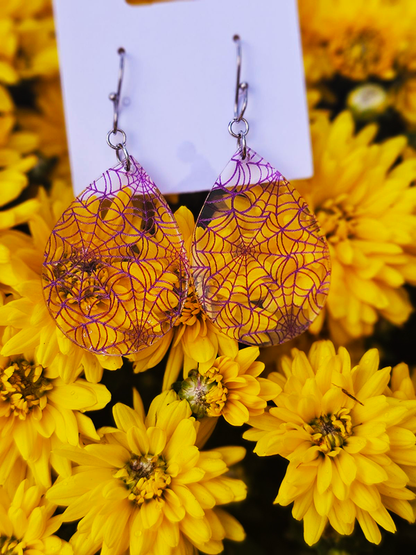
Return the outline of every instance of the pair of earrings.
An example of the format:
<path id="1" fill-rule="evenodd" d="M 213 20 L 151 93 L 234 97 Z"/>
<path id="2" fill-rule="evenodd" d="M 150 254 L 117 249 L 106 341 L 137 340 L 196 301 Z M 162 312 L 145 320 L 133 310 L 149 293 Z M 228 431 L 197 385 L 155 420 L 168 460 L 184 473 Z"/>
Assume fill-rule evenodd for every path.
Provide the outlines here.
<path id="1" fill-rule="evenodd" d="M 285 178 L 245 143 L 250 126 L 244 117 L 248 98 L 248 83 L 240 83 L 241 63 L 241 44 L 239 36 L 234 36 L 237 46 L 237 82 L 234 117 L 229 125 L 229 133 L 238 140 L 238 149 L 214 185 L 197 220 L 189 264 L 179 229 L 171 210 L 154 183 L 141 166 L 127 151 L 125 133 L 117 127 L 125 51 L 120 49 L 120 70 L 118 91 L 109 97 L 114 103 L 113 129 L 108 133 L 107 142 L 116 152 L 120 164 L 107 171 L 83 191 L 63 214 L 53 230 L 46 247 L 42 277 L 46 303 L 59 328 L 77 345 L 98 354 L 130 355 L 152 345 L 170 330 L 181 313 L 188 291 L 191 273 L 195 292 L 207 316 L 225 334 L 243 343 L 262 346 L 275 345 L 293 338 L 305 331 L 322 309 L 328 293 L 330 270 L 329 247 L 320 235 L 317 223 L 305 202 Z M 111 140 L 118 135 L 123 140 L 115 144 Z"/>

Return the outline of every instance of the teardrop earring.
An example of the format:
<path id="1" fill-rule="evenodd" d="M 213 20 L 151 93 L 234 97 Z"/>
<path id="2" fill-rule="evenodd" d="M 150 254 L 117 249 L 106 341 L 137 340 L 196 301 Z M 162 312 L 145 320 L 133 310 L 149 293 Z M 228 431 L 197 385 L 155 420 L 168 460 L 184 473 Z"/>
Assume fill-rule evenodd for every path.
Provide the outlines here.
<path id="1" fill-rule="evenodd" d="M 45 249 L 42 280 L 46 304 L 59 329 L 76 344 L 97 354 L 114 355 L 129 355 L 148 347 L 168 332 L 181 312 L 188 288 L 188 265 L 185 250 L 178 226 L 170 209 L 157 187 L 141 166 L 128 152 L 126 146 L 126 134 L 118 127 L 119 109 L 124 68 L 125 50 L 119 48 L 120 66 L 117 92 L 109 96 L 114 106 L 113 127 L 108 134 L 107 142 L 115 151 L 120 164 L 106 171 L 83 191 L 65 211 L 53 230 Z M 116 137 L 122 137 L 122 141 L 112 142 Z"/>
<path id="2" fill-rule="evenodd" d="M 304 332 L 317 317 L 327 298 L 330 274 L 330 255 L 325 239 L 321 237 L 316 219 L 301 196 L 282 175 L 245 143 L 250 126 L 244 116 L 248 99 L 248 84 L 240 81 L 242 52 L 240 37 L 236 35 L 234 39 L 237 44 L 237 82 L 234 117 L 229 126 L 229 133 L 238 140 L 238 150 L 219 177 L 207 198 L 197 221 L 193 239 L 191 268 L 197 295 L 208 317 L 227 335 L 243 343 L 264 346 L 279 344 L 289 340 Z"/>

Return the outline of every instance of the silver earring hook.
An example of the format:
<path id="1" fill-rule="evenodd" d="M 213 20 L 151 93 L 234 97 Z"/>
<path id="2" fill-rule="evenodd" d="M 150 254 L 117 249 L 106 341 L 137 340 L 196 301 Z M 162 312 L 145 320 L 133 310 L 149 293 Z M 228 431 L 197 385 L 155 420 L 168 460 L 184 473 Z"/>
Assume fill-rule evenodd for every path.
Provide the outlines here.
<path id="1" fill-rule="evenodd" d="M 248 90 L 249 86 L 247 82 L 241 82 L 242 50 L 241 39 L 239 35 L 234 35 L 233 39 L 237 46 L 237 74 L 236 89 L 234 109 L 234 118 L 230 122 L 228 128 L 230 134 L 237 139 L 238 148 L 244 161 L 247 155 L 247 148 L 246 137 L 249 131 L 249 126 L 248 122 L 244 117 L 248 102 Z M 234 125 L 241 123 L 245 125 L 244 129 L 234 131 Z"/>
<path id="2" fill-rule="evenodd" d="M 118 127 L 119 114 L 121 95 L 122 84 L 124 75 L 125 50 L 122 46 L 117 51 L 120 57 L 120 61 L 118 79 L 117 92 L 113 93 L 110 93 L 109 98 L 113 103 L 113 128 L 107 133 L 107 142 L 110 147 L 116 151 L 116 155 L 119 161 L 122 162 L 127 172 L 130 171 L 131 165 L 131 160 L 126 147 L 126 133 Z M 118 142 L 117 144 L 112 143 L 111 136 L 121 134 L 122 138 L 122 142 Z M 123 157 L 121 157 L 121 152 L 123 153 Z"/>
<path id="3" fill-rule="evenodd" d="M 117 50 L 120 57 L 117 92 L 115 93 L 110 93 L 109 98 L 113 103 L 114 110 L 113 117 L 113 130 L 115 133 L 118 128 L 119 108 L 121 95 L 121 91 L 124 74 L 124 69 L 125 49 L 121 47 Z"/>
<path id="4" fill-rule="evenodd" d="M 235 121 L 240 122 L 244 117 L 248 102 L 248 89 L 249 87 L 247 82 L 241 82 L 242 51 L 241 39 L 239 35 L 235 35 L 233 39 L 237 46 L 237 75 L 236 90 L 234 112 L 234 117 Z"/>

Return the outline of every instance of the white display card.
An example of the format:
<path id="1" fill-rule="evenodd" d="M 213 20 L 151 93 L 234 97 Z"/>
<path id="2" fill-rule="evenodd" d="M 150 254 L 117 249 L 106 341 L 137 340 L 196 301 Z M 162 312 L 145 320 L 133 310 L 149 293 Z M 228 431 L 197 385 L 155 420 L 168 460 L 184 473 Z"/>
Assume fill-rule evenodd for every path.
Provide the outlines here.
<path id="1" fill-rule="evenodd" d="M 118 47 L 126 49 L 125 69 L 119 126 L 127 133 L 127 149 L 143 166 L 163 193 L 191 192 L 210 189 L 237 148 L 236 140 L 228 134 L 228 124 L 233 117 L 236 80 L 236 46 L 232 39 L 236 33 L 242 37 L 242 80 L 249 82 L 249 97 L 246 115 L 251 127 L 246 143 L 289 179 L 309 177 L 313 172 L 296 0 L 181 0 L 132 5 L 125 0 L 55 0 L 55 12 L 73 183 L 76 195 L 102 173 L 117 163 L 115 152 L 106 145 L 106 133 L 112 128 L 113 106 L 107 95 L 116 91 L 119 65 Z"/>

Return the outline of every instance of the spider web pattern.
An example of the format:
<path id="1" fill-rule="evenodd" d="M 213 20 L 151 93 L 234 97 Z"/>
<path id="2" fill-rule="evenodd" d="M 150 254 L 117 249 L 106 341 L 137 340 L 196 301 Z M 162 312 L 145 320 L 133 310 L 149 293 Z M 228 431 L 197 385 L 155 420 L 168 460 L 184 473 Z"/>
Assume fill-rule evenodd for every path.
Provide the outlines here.
<path id="1" fill-rule="evenodd" d="M 151 345 L 169 331 L 180 314 L 187 294 L 189 272 L 185 248 L 174 216 L 154 183 L 140 165 L 131 157 L 131 170 L 127 173 L 121 164 L 107 171 L 83 191 L 63 214 L 53 230 L 45 249 L 42 278 L 45 300 L 51 314 L 64 334 L 81 347 L 98 354 L 115 355 L 128 355 L 139 351 Z"/>
<path id="2" fill-rule="evenodd" d="M 236 153 L 216 182 L 206 201 L 197 221 L 192 246 L 192 271 L 196 292 L 206 314 L 225 334 L 243 343 L 265 346 L 283 343 L 304 332 L 317 317 L 327 298 L 330 276 L 330 258 L 327 243 L 320 235 L 318 226 L 306 203 L 283 176 L 255 152 L 248 148 L 246 160 L 242 160 L 240 153 Z"/>

